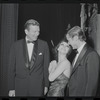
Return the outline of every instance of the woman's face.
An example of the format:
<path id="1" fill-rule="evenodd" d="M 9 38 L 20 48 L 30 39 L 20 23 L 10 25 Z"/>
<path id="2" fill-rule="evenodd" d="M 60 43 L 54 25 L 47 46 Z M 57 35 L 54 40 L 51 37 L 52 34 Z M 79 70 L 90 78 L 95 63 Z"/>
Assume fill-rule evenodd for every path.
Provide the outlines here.
<path id="1" fill-rule="evenodd" d="M 57 50 L 58 50 L 58 52 L 62 53 L 67 54 L 69 50 L 69 46 L 68 43 L 67 43 L 63 41 L 64 42 L 61 42 Z"/>

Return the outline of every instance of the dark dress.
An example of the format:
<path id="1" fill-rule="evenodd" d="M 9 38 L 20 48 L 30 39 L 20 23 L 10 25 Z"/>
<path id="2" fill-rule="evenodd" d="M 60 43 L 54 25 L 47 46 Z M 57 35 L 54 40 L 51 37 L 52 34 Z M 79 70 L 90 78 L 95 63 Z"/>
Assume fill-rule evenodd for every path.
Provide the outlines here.
<path id="1" fill-rule="evenodd" d="M 67 77 L 62 73 L 63 74 L 59 75 L 59 77 L 52 82 L 49 89 L 47 96 L 64 96 L 64 90 L 68 82 L 68 77 Z"/>

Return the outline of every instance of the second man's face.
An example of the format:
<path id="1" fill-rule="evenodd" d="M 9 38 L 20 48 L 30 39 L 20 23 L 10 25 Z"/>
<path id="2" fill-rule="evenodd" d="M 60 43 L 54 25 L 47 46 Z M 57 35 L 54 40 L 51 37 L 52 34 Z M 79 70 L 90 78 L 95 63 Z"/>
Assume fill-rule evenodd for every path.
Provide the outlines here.
<path id="1" fill-rule="evenodd" d="M 76 40 L 73 36 L 73 38 L 68 35 L 70 34 L 67 34 L 66 37 L 68 41 L 68 44 L 72 46 L 73 49 L 76 49 Z"/>
<path id="2" fill-rule="evenodd" d="M 40 29 L 39 26 L 33 25 L 35 26 L 31 25 L 30 24 L 29 29 L 25 29 L 25 31 L 27 38 L 31 41 L 36 41 L 40 33 Z"/>

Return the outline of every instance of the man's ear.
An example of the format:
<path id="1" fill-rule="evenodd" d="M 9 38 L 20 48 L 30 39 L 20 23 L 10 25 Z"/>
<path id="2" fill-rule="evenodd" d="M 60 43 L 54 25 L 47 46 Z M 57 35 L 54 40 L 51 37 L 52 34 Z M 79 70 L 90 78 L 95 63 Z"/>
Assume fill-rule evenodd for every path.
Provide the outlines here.
<path id="1" fill-rule="evenodd" d="M 28 34 L 28 30 L 26 29 L 24 30 L 26 35 Z"/>
<path id="2" fill-rule="evenodd" d="M 78 36 L 76 34 L 74 37 L 74 40 L 78 40 Z"/>

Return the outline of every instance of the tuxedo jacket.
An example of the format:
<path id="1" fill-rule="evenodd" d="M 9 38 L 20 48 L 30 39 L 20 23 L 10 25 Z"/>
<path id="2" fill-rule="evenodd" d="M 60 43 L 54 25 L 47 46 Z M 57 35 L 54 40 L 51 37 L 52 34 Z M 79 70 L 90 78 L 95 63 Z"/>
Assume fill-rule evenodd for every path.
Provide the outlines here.
<path id="1" fill-rule="evenodd" d="M 21 39 L 23 40 L 19 40 L 12 45 L 9 58 L 9 62 L 8 75 L 8 89 L 11 90 L 15 90 L 15 95 L 18 96 L 42 96 L 43 94 L 44 87 L 48 87 L 49 85 L 48 74 L 49 58 L 49 48 L 47 42 L 39 39 L 37 40 L 34 46 L 34 50 L 33 51 L 31 60 L 35 60 L 30 62 L 32 63 L 30 64 L 31 68 L 32 69 L 28 69 L 29 65 L 28 60 L 29 60 L 26 41 L 25 39 Z"/>
<path id="2" fill-rule="evenodd" d="M 95 96 L 97 91 L 98 82 L 99 74 L 99 68 L 100 66 L 99 61 L 99 57 L 96 51 L 94 51 L 91 47 L 86 44 L 83 48 L 75 64 L 70 77 L 69 82 L 69 96 Z"/>

